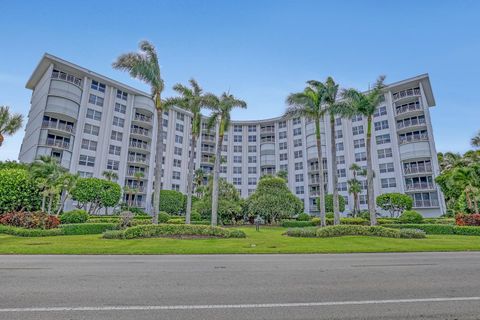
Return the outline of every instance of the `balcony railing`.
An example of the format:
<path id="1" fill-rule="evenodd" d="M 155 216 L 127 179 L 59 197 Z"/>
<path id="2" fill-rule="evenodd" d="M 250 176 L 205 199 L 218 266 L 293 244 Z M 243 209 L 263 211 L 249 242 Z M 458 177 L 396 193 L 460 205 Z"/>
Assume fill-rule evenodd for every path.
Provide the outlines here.
<path id="1" fill-rule="evenodd" d="M 47 139 L 46 141 L 46 145 L 48 146 L 52 146 L 61 148 L 65 149 L 69 149 L 70 145 L 70 142 L 63 141 L 61 140 Z"/>
<path id="2" fill-rule="evenodd" d="M 135 134 L 147 137 L 150 137 L 150 131 L 146 129 L 140 128 L 131 128 L 131 134 Z"/>
<path id="3" fill-rule="evenodd" d="M 152 117 L 140 114 L 135 114 L 134 119 L 135 120 L 144 122 L 148 123 L 151 123 L 152 121 Z"/>
<path id="4" fill-rule="evenodd" d="M 148 163 L 148 159 L 144 157 L 134 156 L 128 156 L 128 161 L 131 162 L 147 164 Z"/>
<path id="5" fill-rule="evenodd" d="M 422 141 L 428 141 L 428 134 L 419 134 L 421 135 L 416 135 L 404 137 L 400 136 L 399 139 L 399 144 L 402 145 L 408 143 Z"/>
<path id="6" fill-rule="evenodd" d="M 201 150 L 203 152 L 211 153 L 215 153 L 215 148 L 211 147 L 202 147 Z"/>
<path id="7" fill-rule="evenodd" d="M 413 104 L 411 105 L 407 105 L 396 108 L 396 114 L 399 115 L 409 112 L 419 111 L 423 109 L 422 108 L 420 105 L 421 104 Z"/>
<path id="8" fill-rule="evenodd" d="M 413 207 L 418 208 L 435 207 L 439 207 L 439 201 L 434 199 L 430 200 L 414 200 Z"/>
<path id="9" fill-rule="evenodd" d="M 128 147 L 141 149 L 145 150 L 149 150 L 149 147 L 147 143 L 135 142 L 130 142 Z"/>
<path id="10" fill-rule="evenodd" d="M 142 173 L 143 175 L 142 179 L 143 177 L 144 179 L 147 175 L 148 174 L 147 171 L 143 171 L 131 169 L 128 169 L 126 174 L 128 175 L 126 176 L 134 177 L 136 173 Z"/>
<path id="11" fill-rule="evenodd" d="M 203 135 L 202 137 L 202 141 L 205 142 L 215 142 L 215 137 L 211 136 L 207 136 Z"/>
<path id="12" fill-rule="evenodd" d="M 400 91 L 393 94 L 393 100 L 396 101 L 400 99 L 412 96 L 419 96 L 420 94 L 420 88 L 418 87 L 416 88 L 412 88 Z"/>
<path id="13" fill-rule="evenodd" d="M 64 123 L 57 122 L 51 121 L 43 121 L 42 124 L 42 128 L 49 128 L 67 132 L 69 133 L 73 133 L 73 129 L 74 129 L 73 125 L 68 125 Z"/>
<path id="14" fill-rule="evenodd" d="M 435 189 L 435 187 L 433 183 L 423 182 L 417 182 L 419 183 L 407 184 L 406 187 L 407 191 L 416 190 L 428 190 Z"/>
<path id="15" fill-rule="evenodd" d="M 142 185 L 141 186 L 131 185 L 126 185 L 126 187 L 127 187 L 133 192 L 140 193 L 144 193 L 146 191 L 146 187 Z"/>
<path id="16" fill-rule="evenodd" d="M 432 166 L 430 165 L 422 165 L 422 166 L 406 168 L 404 168 L 404 173 L 407 174 L 427 173 L 431 173 L 432 171 Z"/>
<path id="17" fill-rule="evenodd" d="M 421 120 L 415 120 L 417 119 L 410 121 L 397 122 L 397 129 L 409 128 L 410 127 L 422 125 L 425 125 L 426 123 L 425 119 Z"/>
<path id="18" fill-rule="evenodd" d="M 276 130 L 272 127 L 263 127 L 265 128 L 261 128 L 260 132 L 263 133 L 274 133 L 275 131 Z"/>

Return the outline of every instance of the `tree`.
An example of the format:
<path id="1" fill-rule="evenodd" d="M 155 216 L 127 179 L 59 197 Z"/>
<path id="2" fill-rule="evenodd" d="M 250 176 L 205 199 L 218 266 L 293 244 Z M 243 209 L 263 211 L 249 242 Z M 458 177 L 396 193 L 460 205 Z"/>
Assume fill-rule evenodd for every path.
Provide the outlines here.
<path id="1" fill-rule="evenodd" d="M 71 192 L 75 187 L 77 180 L 78 182 L 79 175 L 77 174 L 72 174 L 68 172 L 65 172 L 60 175 L 57 182 L 60 190 L 60 198 L 59 203 L 56 214 L 58 216 L 62 211 L 64 207 L 66 201 L 69 197 Z"/>
<path id="2" fill-rule="evenodd" d="M 6 135 L 10 136 L 16 133 L 22 126 L 23 120 L 23 116 L 20 114 L 11 114 L 8 106 L 0 106 L 0 148 L 4 141 Z"/>
<path id="3" fill-rule="evenodd" d="M 386 194 L 379 195 L 376 199 L 376 204 L 385 211 L 389 211 L 391 218 L 395 218 L 400 216 L 404 210 L 411 210 L 413 205 L 413 199 L 409 196 L 404 194 L 398 193 L 384 193 Z"/>
<path id="4" fill-rule="evenodd" d="M 156 110 L 156 115 L 157 119 L 156 123 L 157 135 L 156 139 L 155 168 L 155 173 L 153 197 L 153 223 L 158 225 L 158 214 L 160 199 L 160 193 L 162 185 L 161 177 L 163 153 L 163 113 L 166 109 L 161 98 L 164 87 L 164 82 L 161 76 L 160 68 L 158 60 L 158 56 L 154 45 L 147 41 L 143 41 L 139 43 L 140 52 L 133 52 L 120 55 L 113 64 L 113 68 L 129 72 L 131 77 L 136 78 L 144 82 L 150 86 L 151 94 L 151 99 L 153 100 Z"/>
<path id="5" fill-rule="evenodd" d="M 103 171 L 102 175 L 109 181 L 116 181 L 118 178 L 118 174 L 116 172 L 112 171 Z"/>
<path id="6" fill-rule="evenodd" d="M 349 194 L 352 194 L 354 199 L 354 203 L 353 216 L 356 217 L 360 212 L 359 194 L 361 193 L 362 187 L 360 181 L 356 177 L 360 175 L 365 176 L 366 174 L 366 170 L 361 168 L 360 166 L 355 163 L 353 163 L 350 167 L 349 169 L 353 172 L 353 178 L 347 181 Z"/>
<path id="7" fill-rule="evenodd" d="M 185 195 L 178 191 L 172 190 L 161 190 L 161 196 L 162 200 L 160 204 L 160 211 L 165 212 L 171 215 L 178 215 L 184 210 L 185 206 Z"/>
<path id="8" fill-rule="evenodd" d="M 286 100 L 288 107 L 286 111 L 286 116 L 303 116 L 315 122 L 315 132 L 316 136 L 317 152 L 319 171 L 319 195 L 318 202 L 321 220 L 321 226 L 326 226 L 325 207 L 325 187 L 323 161 L 323 154 L 321 140 L 321 132 L 320 123 L 323 119 L 326 110 L 322 107 L 325 91 L 323 87 L 318 85 L 319 81 L 308 81 L 306 87 L 303 92 L 293 93 L 288 96 Z"/>
<path id="9" fill-rule="evenodd" d="M 104 208 L 113 207 L 118 204 L 121 196 L 121 187 L 117 183 L 97 178 L 79 178 L 71 193 L 72 198 L 78 202 L 78 208 L 86 210 L 90 214 L 96 214 L 100 209 Z"/>
<path id="10" fill-rule="evenodd" d="M 284 170 L 279 170 L 276 174 L 277 177 L 279 177 L 283 179 L 287 182 L 288 182 L 288 171 Z"/>
<path id="11" fill-rule="evenodd" d="M 255 191 L 246 201 L 246 209 L 249 216 L 254 217 L 259 216 L 269 223 L 274 223 L 280 219 L 291 218 L 295 215 L 303 212 L 304 207 L 302 201 L 293 194 L 292 194 L 287 185 L 285 180 L 279 177 L 264 175 L 259 181 Z"/>
<path id="12" fill-rule="evenodd" d="M 325 198 L 325 209 L 327 213 L 332 213 L 334 209 L 334 198 L 333 194 L 327 194 Z M 345 200 L 343 197 L 339 197 L 338 209 L 340 212 L 344 212 L 345 210 Z"/>
<path id="13" fill-rule="evenodd" d="M 235 108 L 246 108 L 247 106 L 246 102 L 236 98 L 229 93 L 225 92 L 219 97 L 212 94 L 207 94 L 206 98 L 208 102 L 207 104 L 211 110 L 211 114 L 208 123 L 208 127 L 211 128 L 216 125 L 217 129 L 217 138 L 216 145 L 212 192 L 212 214 L 211 225 L 216 227 L 218 218 L 219 180 L 221 156 L 221 152 L 225 133 L 229 128 L 231 120 L 231 111 Z"/>
<path id="14" fill-rule="evenodd" d="M 480 130 L 471 140 L 471 145 L 476 148 L 480 148 Z"/>
<path id="15" fill-rule="evenodd" d="M 11 169 L 4 169 L 0 170 L 0 214 L 13 211 L 27 210 L 27 211 L 40 209 L 41 197 L 40 190 L 37 183 L 32 179 L 31 179 L 27 170 L 19 168 L 15 168 Z"/>
<path id="16" fill-rule="evenodd" d="M 198 197 L 202 197 L 203 193 L 203 187 L 204 181 L 206 176 L 204 171 L 202 170 L 204 169 L 196 169 L 194 175 L 194 182 L 195 192 L 197 196 Z"/>
<path id="17" fill-rule="evenodd" d="M 192 115 L 191 130 L 191 149 L 188 168 L 187 189 L 187 198 L 185 223 L 190 225 L 190 220 L 192 204 L 193 183 L 194 173 L 194 167 L 195 151 L 198 137 L 200 136 L 201 130 L 201 122 L 202 118 L 201 109 L 207 107 L 208 102 L 204 94 L 202 89 L 194 79 L 190 79 L 189 81 L 191 89 L 180 84 L 176 84 L 173 88 L 180 96 L 178 97 L 170 98 L 165 100 L 165 105 L 170 106 L 177 106 L 189 111 Z"/>
<path id="18" fill-rule="evenodd" d="M 372 126 L 373 116 L 378 106 L 384 97 L 383 92 L 385 76 L 380 76 L 377 80 L 375 85 L 372 89 L 365 93 L 359 91 L 355 89 L 346 89 L 342 91 L 342 97 L 344 98 L 347 107 L 343 111 L 344 116 L 361 115 L 367 119 L 366 145 L 367 167 L 367 186 L 368 208 L 370 216 L 370 221 L 371 225 L 376 225 L 376 216 L 373 181 L 374 175 L 372 160 Z"/>

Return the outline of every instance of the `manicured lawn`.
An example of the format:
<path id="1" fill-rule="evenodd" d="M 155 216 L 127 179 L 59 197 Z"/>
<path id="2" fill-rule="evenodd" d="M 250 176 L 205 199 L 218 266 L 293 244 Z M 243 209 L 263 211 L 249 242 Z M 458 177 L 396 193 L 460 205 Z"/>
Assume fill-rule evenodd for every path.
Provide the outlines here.
<path id="1" fill-rule="evenodd" d="M 403 239 L 351 236 L 336 238 L 294 238 L 282 236 L 286 228 L 262 228 L 260 232 L 256 232 L 254 228 L 240 228 L 245 231 L 248 237 L 244 239 L 190 239 L 186 240 L 158 238 L 153 239 L 113 240 L 102 239 L 100 235 L 43 237 L 35 238 L 24 238 L 0 234 L 0 254 L 209 254 L 232 253 L 341 253 L 364 252 L 403 252 L 426 251 L 480 251 L 480 236 L 432 235 L 424 239 Z"/>

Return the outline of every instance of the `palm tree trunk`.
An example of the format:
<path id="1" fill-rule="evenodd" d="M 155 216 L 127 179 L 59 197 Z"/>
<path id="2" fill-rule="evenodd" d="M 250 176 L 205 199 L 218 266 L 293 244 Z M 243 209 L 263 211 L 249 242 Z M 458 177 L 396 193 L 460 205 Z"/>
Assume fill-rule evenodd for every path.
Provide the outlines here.
<path id="1" fill-rule="evenodd" d="M 159 96 L 156 102 L 157 110 L 156 108 L 157 118 L 157 126 L 156 149 L 155 170 L 153 202 L 153 224 L 158 224 L 158 217 L 160 202 L 160 194 L 162 187 L 161 183 L 162 179 L 162 175 L 163 149 L 163 111 L 161 107 L 161 101 Z"/>
<path id="2" fill-rule="evenodd" d="M 360 212 L 359 198 L 359 194 L 357 193 L 355 193 L 354 198 L 355 217 L 357 217 L 357 216 Z"/>
<path id="3" fill-rule="evenodd" d="M 42 198 L 41 211 L 44 212 L 45 212 L 46 199 L 46 195 L 44 194 L 43 193 Z"/>
<path id="4" fill-rule="evenodd" d="M 371 137 L 372 117 L 368 115 L 367 124 L 366 146 L 367 168 L 367 186 L 368 208 L 370 216 L 370 224 L 373 226 L 377 224 L 376 218 L 375 201 L 374 197 L 373 176 L 373 169 L 371 149 Z"/>
<path id="5" fill-rule="evenodd" d="M 192 203 L 193 183 L 194 168 L 194 164 L 196 145 L 196 135 L 192 135 L 191 141 L 192 143 L 191 152 L 190 156 L 188 169 L 187 188 L 187 197 L 185 224 L 190 224 L 191 216 Z"/>
<path id="6" fill-rule="evenodd" d="M 54 194 L 50 194 L 48 206 L 48 210 L 47 213 L 50 214 L 51 214 L 52 205 L 53 201 Z"/>
<path id="7" fill-rule="evenodd" d="M 56 216 L 58 216 L 62 210 L 64 206 L 65 201 L 67 197 L 67 192 L 66 190 L 62 190 L 62 193 L 60 195 L 60 199 L 58 208 L 56 214 Z"/>
<path id="8" fill-rule="evenodd" d="M 338 191 L 337 187 L 338 183 L 337 167 L 336 154 L 336 149 L 335 126 L 335 120 L 334 115 L 332 112 L 330 115 L 331 143 L 331 159 L 332 177 L 333 197 L 334 225 L 340 224 L 339 206 Z"/>
<path id="9" fill-rule="evenodd" d="M 215 159 L 213 179 L 212 192 L 212 208 L 211 225 L 216 226 L 218 222 L 218 202 L 219 192 L 218 187 L 219 179 L 219 175 L 221 159 L 221 151 L 223 140 L 223 135 L 219 135 L 218 140 L 216 146 L 216 154 Z"/>
<path id="10" fill-rule="evenodd" d="M 318 200 L 321 222 L 322 227 L 326 226 L 325 202 L 324 175 L 323 161 L 321 141 L 320 126 L 320 118 L 315 119 L 316 135 L 317 151 L 319 171 L 319 200 Z"/>

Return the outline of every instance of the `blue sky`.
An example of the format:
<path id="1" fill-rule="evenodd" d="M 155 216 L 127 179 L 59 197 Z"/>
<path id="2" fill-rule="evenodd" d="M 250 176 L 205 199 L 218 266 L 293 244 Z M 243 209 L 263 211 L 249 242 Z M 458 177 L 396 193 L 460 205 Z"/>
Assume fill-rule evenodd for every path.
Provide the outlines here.
<path id="1" fill-rule="evenodd" d="M 48 52 L 115 79 L 145 90 L 145 86 L 121 72 L 112 69 L 111 64 L 119 53 L 135 50 L 140 39 L 148 39 L 156 44 L 167 88 L 165 96 L 170 95 L 173 84 L 195 77 L 206 91 L 217 93 L 227 90 L 248 102 L 248 109 L 233 112 L 233 119 L 257 119 L 278 116 L 285 110 L 284 100 L 287 94 L 302 89 L 306 80 L 315 79 L 322 80 L 331 74 L 342 86 L 364 89 L 380 74 L 387 74 L 387 82 L 393 82 L 424 73 L 430 74 L 437 105 L 431 111 L 438 150 L 462 152 L 469 149 L 469 139 L 480 127 L 479 89 L 480 69 L 480 1 L 265 1 L 190 1 L 75 1 L 40 1 L 34 2 L 0 1 L 0 104 L 10 105 L 13 110 L 27 115 L 31 91 L 25 89 L 25 83 L 44 52 Z M 17 158 L 24 131 L 7 138 L 0 151 L 0 160 Z"/>

